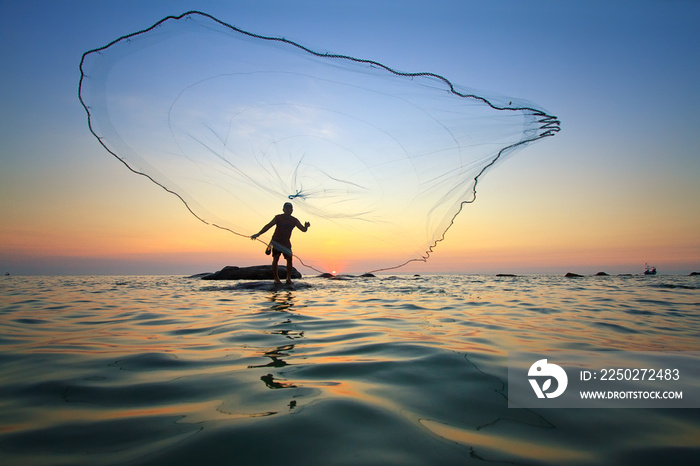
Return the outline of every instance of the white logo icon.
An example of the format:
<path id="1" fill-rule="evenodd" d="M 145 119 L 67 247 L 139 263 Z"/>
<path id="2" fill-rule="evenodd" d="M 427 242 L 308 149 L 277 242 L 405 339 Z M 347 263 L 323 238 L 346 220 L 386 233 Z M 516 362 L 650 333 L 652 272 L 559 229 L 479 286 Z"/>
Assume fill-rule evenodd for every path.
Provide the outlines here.
<path id="1" fill-rule="evenodd" d="M 555 398 L 561 395 L 566 389 L 568 382 L 568 378 L 565 371 L 559 366 L 555 364 L 547 363 L 547 359 L 541 359 L 534 363 L 530 368 L 528 372 L 528 376 L 543 377 L 548 377 L 541 387 L 536 379 L 530 378 L 529 381 L 538 398 Z M 556 391 L 551 392 L 546 392 L 551 386 L 552 378 L 556 379 L 557 383 Z"/>

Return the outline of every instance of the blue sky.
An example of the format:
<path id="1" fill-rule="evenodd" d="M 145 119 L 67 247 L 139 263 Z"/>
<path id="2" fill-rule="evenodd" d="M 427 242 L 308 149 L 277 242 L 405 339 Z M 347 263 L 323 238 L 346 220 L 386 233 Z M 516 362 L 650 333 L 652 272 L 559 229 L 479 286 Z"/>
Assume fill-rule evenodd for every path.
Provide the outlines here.
<path id="1" fill-rule="evenodd" d="M 76 97 L 81 53 L 143 28 L 166 16 L 197 8 L 252 33 L 285 37 L 313 48 L 372 59 L 405 71 L 432 71 L 464 86 L 531 101 L 562 119 L 562 133 L 525 149 L 487 176 L 468 218 L 459 219 L 449 243 L 422 271 L 490 272 L 497 271 L 550 272 L 566 271 L 636 271 L 648 260 L 668 272 L 686 273 L 700 268 L 699 147 L 700 62 L 698 58 L 700 3 L 691 1 L 355 1 L 351 2 L 217 1 L 0 1 L 0 54 L 3 58 L 0 79 L 0 215 L 0 267 L 16 273 L 188 273 L 248 260 L 246 246 L 198 224 L 169 196 L 128 172 L 98 145 L 87 130 L 86 117 Z"/>

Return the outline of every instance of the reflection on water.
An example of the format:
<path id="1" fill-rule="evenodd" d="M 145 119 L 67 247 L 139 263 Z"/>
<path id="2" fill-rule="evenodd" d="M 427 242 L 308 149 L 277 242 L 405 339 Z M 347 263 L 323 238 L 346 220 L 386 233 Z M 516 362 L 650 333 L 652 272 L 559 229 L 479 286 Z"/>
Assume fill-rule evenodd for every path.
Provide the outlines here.
<path id="1" fill-rule="evenodd" d="M 509 409 L 507 401 L 508 351 L 587 350 L 700 350 L 700 277 L 592 277 L 574 280 L 556 277 L 443 276 L 343 280 L 304 279 L 295 290 L 275 290 L 261 285 L 203 282 L 175 277 L 6 277 L 0 283 L 0 457 L 2 464 L 231 464 L 277 464 L 282 457 L 306 464 L 626 464 L 683 463 L 700 455 L 700 422 L 697 410 L 630 409 L 546 410 Z"/>
<path id="2" fill-rule="evenodd" d="M 264 357 L 269 358 L 271 361 L 266 364 L 258 365 L 248 365 L 249 369 L 273 367 L 280 368 L 288 365 L 284 358 L 288 356 L 294 350 L 295 344 L 286 344 L 267 350 L 262 353 Z M 270 302 L 275 303 L 268 308 L 272 311 L 283 312 L 291 312 L 294 305 L 294 299 L 293 292 L 289 291 L 275 291 L 270 294 Z M 279 389 L 296 388 L 296 385 L 281 380 L 270 373 L 260 376 L 260 379 L 268 389 Z M 274 330 L 269 333 L 272 335 L 282 335 L 290 339 L 296 339 L 303 338 L 303 332 L 295 332 L 288 329 Z M 290 409 L 296 408 L 296 400 L 292 400 L 289 404 Z M 292 324 L 291 320 L 287 318 L 280 324 Z"/>
<path id="3" fill-rule="evenodd" d="M 272 350 L 264 352 L 264 356 L 269 358 L 272 360 L 268 364 L 260 365 L 249 365 L 248 368 L 273 367 L 282 367 L 287 365 L 287 362 L 282 359 L 282 357 L 290 355 L 284 351 L 293 351 L 294 345 L 285 345 L 276 348 Z"/>
<path id="4" fill-rule="evenodd" d="M 273 374 L 268 374 L 261 377 L 261 380 L 266 384 L 267 388 L 274 389 L 293 388 L 296 388 L 296 385 L 289 383 L 275 381 Z"/>
<path id="5" fill-rule="evenodd" d="M 294 299 L 293 292 L 289 291 L 282 291 L 278 292 L 272 292 L 270 295 L 270 301 L 275 304 L 271 305 L 269 310 L 276 311 L 286 311 L 291 310 L 294 304 Z"/>

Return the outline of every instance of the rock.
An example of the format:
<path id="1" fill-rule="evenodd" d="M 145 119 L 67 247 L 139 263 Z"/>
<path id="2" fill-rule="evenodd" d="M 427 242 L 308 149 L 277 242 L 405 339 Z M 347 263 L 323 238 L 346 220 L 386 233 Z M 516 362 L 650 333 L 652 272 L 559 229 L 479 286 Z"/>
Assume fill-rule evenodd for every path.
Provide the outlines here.
<path id="1" fill-rule="evenodd" d="M 570 278 L 580 278 L 584 276 L 574 273 L 569 272 L 567 273 L 566 273 L 565 277 Z"/>
<path id="2" fill-rule="evenodd" d="M 496 277 L 517 277 L 517 275 L 513 274 L 507 274 L 499 273 L 501 274 L 496 274 Z"/>
<path id="3" fill-rule="evenodd" d="M 692 272 L 688 275 L 691 276 L 696 276 L 700 275 L 700 272 Z"/>
<path id="4" fill-rule="evenodd" d="M 595 275 L 598 276 L 608 276 L 610 275 L 604 272 L 599 272 Z"/>
<path id="5" fill-rule="evenodd" d="M 271 265 L 260 265 L 258 266 L 241 267 L 233 266 L 227 266 L 217 272 L 200 277 L 203 280 L 270 280 L 274 279 Z M 281 280 L 286 280 L 286 266 L 279 265 L 278 270 L 278 274 Z M 298 279 L 303 276 L 294 267 L 292 270 L 292 279 Z"/>
<path id="6" fill-rule="evenodd" d="M 339 274 L 335 275 L 330 273 L 321 273 L 316 277 L 338 280 L 351 280 L 357 278 L 357 276 L 353 275 L 345 274 Z M 366 278 L 372 278 L 376 275 L 369 273 L 364 273 L 358 277 Z"/>

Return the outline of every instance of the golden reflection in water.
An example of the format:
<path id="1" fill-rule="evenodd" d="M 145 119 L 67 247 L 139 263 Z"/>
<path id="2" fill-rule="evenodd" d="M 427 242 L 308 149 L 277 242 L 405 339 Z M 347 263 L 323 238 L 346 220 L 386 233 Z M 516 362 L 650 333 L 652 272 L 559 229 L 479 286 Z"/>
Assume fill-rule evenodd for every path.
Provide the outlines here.
<path id="1" fill-rule="evenodd" d="M 424 344 L 427 338 L 433 339 L 434 335 L 422 327 L 419 331 L 414 328 L 403 331 L 393 330 L 383 324 L 381 333 L 369 326 L 361 326 L 350 329 L 345 325 L 341 325 L 336 329 L 317 330 L 310 339 L 307 331 L 299 331 L 287 328 L 271 330 L 267 332 L 271 335 L 282 336 L 295 342 L 293 343 L 251 351 L 250 357 L 265 357 L 271 360 L 265 364 L 249 365 L 247 369 L 280 369 L 295 365 L 288 358 L 303 357 L 303 364 L 317 366 L 350 364 L 375 361 L 392 361 L 391 356 L 326 355 L 324 353 L 329 347 L 333 347 L 340 341 L 347 340 L 349 344 L 356 345 L 364 343 L 371 345 L 389 343 L 400 341 L 415 341 Z M 401 409 L 393 400 L 368 394 L 377 388 L 377 384 L 345 379 L 341 374 L 335 379 L 324 380 L 292 379 L 287 378 L 294 373 L 286 371 L 280 374 L 266 373 L 259 377 L 267 389 L 277 390 L 282 389 L 312 388 L 320 390 L 312 399 L 353 399 L 397 411 Z M 278 291 L 270 294 L 268 310 L 278 312 L 286 312 L 282 324 L 292 324 L 287 314 L 295 311 L 296 297 L 292 291 Z M 349 312 L 342 302 L 334 303 L 333 308 L 323 313 L 323 318 L 329 320 L 338 319 L 344 321 L 356 311 Z M 290 400 L 287 406 L 290 411 L 298 407 L 304 397 Z M 309 315 L 319 314 L 311 309 L 305 308 Z M 350 295 L 348 303 L 359 296 Z M 388 330 L 391 334 L 385 335 Z"/>
<path id="2" fill-rule="evenodd" d="M 512 437 L 507 437 L 493 432 L 469 431 L 422 418 L 419 422 L 426 428 L 438 436 L 470 447 L 473 455 L 481 455 L 493 461 L 522 460 L 538 462 L 546 460 L 558 463 L 585 461 L 592 462 L 596 457 L 590 452 L 557 447 L 552 445 L 537 445 L 532 439 L 522 440 Z"/>
<path id="3" fill-rule="evenodd" d="M 289 352 L 293 350 L 295 345 L 282 345 L 271 350 L 263 352 L 263 356 L 272 359 L 269 363 L 261 365 L 249 365 L 248 368 L 275 367 L 277 368 L 286 366 L 288 363 L 282 358 L 289 356 Z"/>
<path id="4" fill-rule="evenodd" d="M 276 291 L 271 293 L 270 300 L 273 304 L 270 306 L 270 310 L 275 311 L 291 311 L 294 305 L 295 297 L 292 291 L 286 290 L 288 291 Z"/>

